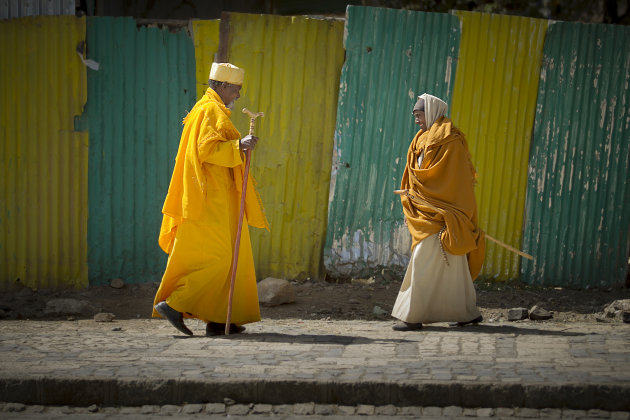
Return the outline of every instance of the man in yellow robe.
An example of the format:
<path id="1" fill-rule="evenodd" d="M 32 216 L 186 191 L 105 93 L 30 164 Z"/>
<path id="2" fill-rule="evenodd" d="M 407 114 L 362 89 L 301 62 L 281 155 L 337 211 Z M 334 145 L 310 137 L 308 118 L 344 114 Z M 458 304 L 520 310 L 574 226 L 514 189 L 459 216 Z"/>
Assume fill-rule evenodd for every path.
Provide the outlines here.
<path id="1" fill-rule="evenodd" d="M 401 196 L 405 221 L 412 236 L 412 256 L 391 315 L 403 322 L 394 326 L 395 330 L 405 331 L 421 329 L 423 323 L 450 321 L 462 325 L 483 320 L 476 306 L 476 294 L 472 281 L 479 274 L 485 253 L 484 233 L 477 227 L 477 208 L 474 193 L 476 176 L 464 134 L 446 116 L 447 104 L 439 98 L 425 93 L 419 97 L 413 111 L 415 121 L 420 127 L 408 150 L 407 161 L 400 188 L 407 193 Z"/>
<path id="2" fill-rule="evenodd" d="M 164 317 L 183 334 L 194 334 L 184 323 L 184 318 L 193 317 L 207 323 L 205 335 L 220 335 L 225 329 L 232 262 L 235 244 L 245 163 L 244 150 L 253 149 L 258 141 L 257 137 L 248 135 L 242 138 L 230 119 L 230 109 L 239 97 L 245 71 L 228 63 L 213 63 L 209 78 L 210 87 L 185 118 L 174 170 L 163 208 L 163 218 L 158 244 L 169 256 L 164 275 L 154 301 L 153 317 Z M 260 313 L 252 251 L 247 225 L 263 228 L 269 228 L 260 199 L 254 187 L 253 178 L 249 176 L 246 192 L 245 211 L 239 250 L 231 318 L 230 333 L 238 333 L 245 329 L 242 324 L 259 321 Z"/>

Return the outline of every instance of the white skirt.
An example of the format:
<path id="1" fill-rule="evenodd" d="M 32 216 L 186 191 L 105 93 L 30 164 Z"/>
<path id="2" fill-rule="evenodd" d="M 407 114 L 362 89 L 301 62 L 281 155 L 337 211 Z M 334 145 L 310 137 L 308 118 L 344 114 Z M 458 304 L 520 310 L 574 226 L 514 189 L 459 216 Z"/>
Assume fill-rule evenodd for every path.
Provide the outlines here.
<path id="1" fill-rule="evenodd" d="M 461 322 L 467 322 L 479 317 L 480 313 L 476 306 L 476 292 L 472 281 L 466 256 L 457 256 L 446 252 L 448 265 L 444 262 L 437 233 L 420 242 L 414 249 L 402 284 L 392 312 L 392 316 L 408 323 Z"/>

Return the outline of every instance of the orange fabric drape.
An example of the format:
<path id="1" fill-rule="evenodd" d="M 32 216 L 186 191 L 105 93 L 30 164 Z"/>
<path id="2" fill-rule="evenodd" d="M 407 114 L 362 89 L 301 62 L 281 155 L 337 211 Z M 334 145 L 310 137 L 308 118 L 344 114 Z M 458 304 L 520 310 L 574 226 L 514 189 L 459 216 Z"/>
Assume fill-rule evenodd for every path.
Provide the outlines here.
<path id="1" fill-rule="evenodd" d="M 475 280 L 481 269 L 485 254 L 485 233 L 477 227 L 477 208 L 474 192 L 476 173 L 472 164 L 467 144 L 463 133 L 457 129 L 447 117 L 441 117 L 426 131 L 419 131 L 414 138 L 408 150 L 407 161 L 400 188 L 408 191 L 416 198 L 401 196 L 402 206 L 413 241 L 412 249 L 421 241 L 439 232 L 445 224 L 446 229 L 442 236 L 442 242 L 445 250 L 455 255 L 467 255 L 471 277 Z M 418 158 L 423 153 L 421 167 L 418 167 Z"/>
<path id="2" fill-rule="evenodd" d="M 234 163 L 233 171 L 236 188 L 241 192 L 245 165 L 244 155 L 238 148 L 239 133 L 230 120 L 231 111 L 225 106 L 217 93 L 209 87 L 206 92 L 184 119 L 184 127 L 168 192 L 163 208 L 163 218 L 159 238 L 159 245 L 166 253 L 170 253 L 178 226 L 186 219 L 199 219 L 207 190 L 207 180 L 203 168 L 205 157 L 218 153 Z M 268 228 L 268 223 L 263 211 L 261 200 L 254 187 L 255 182 L 250 173 L 247 190 L 245 215 L 250 226 Z"/>

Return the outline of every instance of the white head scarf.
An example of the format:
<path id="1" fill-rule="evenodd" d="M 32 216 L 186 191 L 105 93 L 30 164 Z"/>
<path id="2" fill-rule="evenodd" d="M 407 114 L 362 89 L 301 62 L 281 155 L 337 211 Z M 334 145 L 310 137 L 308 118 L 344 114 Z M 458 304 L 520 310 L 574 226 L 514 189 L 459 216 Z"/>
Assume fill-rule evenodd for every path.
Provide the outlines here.
<path id="1" fill-rule="evenodd" d="M 427 130 L 428 131 L 435 121 L 441 117 L 445 115 L 448 109 L 448 105 L 444 101 L 437 97 L 426 93 L 424 93 L 417 98 L 424 100 L 425 115 Z"/>

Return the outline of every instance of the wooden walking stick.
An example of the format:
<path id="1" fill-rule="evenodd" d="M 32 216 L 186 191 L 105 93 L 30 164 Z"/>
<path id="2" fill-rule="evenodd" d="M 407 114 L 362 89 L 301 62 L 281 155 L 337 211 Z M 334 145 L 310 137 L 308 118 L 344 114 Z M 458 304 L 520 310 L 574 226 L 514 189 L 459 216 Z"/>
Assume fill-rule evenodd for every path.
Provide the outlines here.
<path id="1" fill-rule="evenodd" d="M 485 238 L 495 243 L 500 246 L 501 246 L 518 255 L 531 260 L 534 260 L 534 257 L 507 244 L 494 238 L 486 233 Z M 409 197 L 413 201 L 420 202 L 426 205 L 430 205 L 423 200 L 413 195 L 407 190 L 395 190 L 394 193 L 398 195 L 403 195 Z"/>
<path id="2" fill-rule="evenodd" d="M 228 304 L 227 315 L 225 327 L 225 335 L 229 335 L 231 315 L 236 273 L 237 268 L 240 243 L 245 205 L 247 185 L 251 156 L 251 149 L 247 149 L 245 153 L 246 155 L 246 160 L 243 178 L 242 191 L 238 225 L 233 256 Z M 243 107 L 242 112 L 250 116 L 250 122 L 249 135 L 254 135 L 255 118 L 264 116 L 263 112 L 254 113 Z"/>

